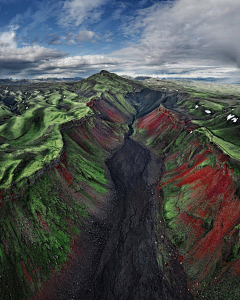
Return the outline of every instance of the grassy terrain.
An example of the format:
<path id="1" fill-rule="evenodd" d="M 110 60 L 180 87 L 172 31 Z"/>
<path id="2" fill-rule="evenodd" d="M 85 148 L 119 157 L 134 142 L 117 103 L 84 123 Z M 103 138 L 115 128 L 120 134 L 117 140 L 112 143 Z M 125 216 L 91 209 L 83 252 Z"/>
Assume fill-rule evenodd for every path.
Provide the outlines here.
<path id="1" fill-rule="evenodd" d="M 98 73 L 88 78 L 83 80 L 75 86 L 76 90 L 80 92 L 83 96 L 87 96 L 92 93 L 95 98 L 102 96 L 108 100 L 113 105 L 119 110 L 123 113 L 127 115 L 135 112 L 134 108 L 125 100 L 124 96 L 128 93 L 133 92 L 134 90 L 133 86 L 130 81 L 124 79 L 114 74 L 110 73 L 104 74 Z"/>
<path id="2" fill-rule="evenodd" d="M 71 254 L 71 250 L 74 245 L 73 241 L 81 234 L 83 221 L 88 218 L 89 212 L 96 211 L 106 199 L 111 186 L 106 174 L 105 160 L 111 156 L 111 151 L 122 146 L 128 126 L 121 122 L 112 122 L 111 118 L 104 120 L 89 111 L 93 111 L 86 104 L 94 97 L 84 88 L 84 81 L 74 86 L 61 85 L 47 88 L 35 88 L 15 104 L 18 111 L 12 109 L 11 105 L 7 106 L 1 101 L 1 110 L 9 112 L 3 115 L 5 119 L 0 128 L 1 136 L 1 179 L 2 188 L 14 183 L 14 189 L 10 192 L 20 189 L 24 178 L 29 179 L 32 175 L 57 157 L 64 146 L 61 159 L 50 168 L 44 170 L 43 174 L 22 194 L 14 198 L 14 194 L 10 194 L 12 200 L 0 203 L 1 210 L 0 223 L 0 299 L 29 299 L 39 288 L 44 294 L 42 283 L 49 280 L 60 271 L 64 263 L 68 261 Z M 120 80 L 117 97 L 111 96 L 113 103 L 119 103 L 120 112 L 124 111 L 124 98 L 121 89 L 126 87 L 125 93 L 131 89 L 125 82 Z M 61 132 L 61 126 L 66 122 L 78 120 L 87 115 L 90 116 L 80 125 L 67 128 Z M 112 95 L 102 87 L 98 90 L 99 84 L 95 75 L 97 87 L 94 96 L 103 94 Z M 13 90 L 14 95 L 17 99 L 17 91 Z M 24 90 L 19 95 L 26 95 Z"/>
<path id="3" fill-rule="evenodd" d="M 159 183 L 161 211 L 162 215 L 159 220 L 165 224 L 164 233 L 178 249 L 179 257 L 189 278 L 189 288 L 194 294 L 194 298 L 199 299 L 205 298 L 215 300 L 238 299 L 239 295 L 238 285 L 234 285 L 235 281 L 239 283 L 239 262 L 240 254 L 239 231 L 239 178 L 240 172 L 235 161 L 240 159 L 237 145 L 234 149 L 232 144 L 214 136 L 205 126 L 192 130 L 192 125 L 189 121 L 183 125 L 183 121 L 178 119 L 177 116 L 163 108 L 154 111 L 137 120 L 136 131 L 133 136 L 137 140 L 153 150 L 156 154 L 165 156 L 163 174 Z M 236 159 L 232 160 L 229 168 L 229 157 L 221 152 L 218 148 L 225 149 L 223 151 Z M 158 254 L 165 253 L 162 246 Z M 212 145 L 216 143 L 217 147 Z"/>
<path id="4" fill-rule="evenodd" d="M 232 85 L 201 82 L 192 81 L 194 82 L 167 80 L 160 80 L 153 78 L 142 81 L 143 83 L 155 89 L 165 92 L 165 91 L 176 92 L 180 99 L 177 104 L 180 109 L 188 114 L 192 122 L 203 128 L 202 132 L 226 154 L 232 158 L 240 161 L 240 138 L 240 85 Z M 235 117 L 237 120 L 233 121 Z"/>
<path id="5" fill-rule="evenodd" d="M 63 135 L 65 147 L 64 154 L 58 165 L 48 170 L 20 198 L 6 202 L 1 208 L 0 225 L 0 289 L 1 293 L 0 299 L 27 299 L 37 290 L 41 287 L 41 283 L 47 280 L 62 268 L 63 263 L 67 261 L 71 252 L 71 245 L 76 236 L 80 234 L 82 221 L 88 217 L 87 207 L 95 207 L 100 199 L 106 197 L 108 183 L 103 166 L 108 152 L 100 146 L 97 141 L 91 134 L 93 125 L 90 121 L 84 128 L 83 132 L 78 128 L 68 129 Z M 97 201 L 95 195 L 98 195 Z"/>
<path id="6" fill-rule="evenodd" d="M 86 105 L 87 99 L 80 98 L 77 94 L 67 90 L 68 87 L 64 85 L 48 90 L 39 90 L 34 87 L 29 87 L 28 92 L 12 91 L 0 90 L 0 96 L 2 100 L 0 110 L 0 162 L 1 166 L 0 171 L 0 189 L 5 188 L 30 176 L 47 165 L 59 156 L 63 146 L 62 136 L 60 132 L 61 125 L 72 120 L 78 120 L 85 116 L 90 114 L 90 110 Z M 13 110 L 11 103 L 3 103 L 7 95 L 11 95 L 16 103 L 14 104 L 17 108 L 17 112 Z"/>
<path id="7" fill-rule="evenodd" d="M 225 140 L 220 138 L 213 134 L 212 133 L 211 131 L 204 127 L 200 127 L 202 128 L 196 130 L 197 132 L 201 132 L 205 133 L 209 140 L 217 145 L 224 153 L 228 155 L 232 158 L 240 161 L 240 155 L 239 144 L 239 140 L 237 139 L 235 140 L 231 143 Z M 230 129 L 226 129 L 228 130 L 222 130 L 225 132 Z M 232 134 L 231 130 L 229 134 Z M 232 143 L 235 141 L 236 144 Z"/>
<path id="8" fill-rule="evenodd" d="M 69 196 L 67 204 L 61 196 L 61 193 L 66 194 L 65 190 L 56 186 L 56 181 L 59 176 L 57 171 L 53 169 L 41 178 L 34 186 L 30 188 L 27 194 L 22 197 L 20 201 L 13 202 L 9 201 L 1 210 L 0 222 L 1 226 L 0 232 L 1 236 L 0 251 L 0 271 L 1 293 L 0 299 L 25 299 L 35 289 L 40 287 L 40 282 L 48 277 L 51 269 L 58 270 L 64 261 L 65 262 L 70 251 L 70 243 L 75 233 L 79 231 L 81 217 L 87 217 L 86 212 L 82 205 L 75 203 Z M 70 222 L 66 222 L 69 217 L 71 218 Z M 31 285 L 31 290 L 28 286 Z"/>
<path id="9" fill-rule="evenodd" d="M 135 109 L 125 100 L 124 95 L 134 90 L 131 82 L 120 77 L 114 74 L 102 72 L 76 83 L 38 84 L 23 86 L 0 87 L 0 190 L 5 190 L 10 188 L 13 183 L 16 188 L 16 192 L 21 191 L 21 187 L 26 184 L 28 178 L 49 165 L 52 162 L 59 158 L 63 146 L 63 142 L 61 130 L 63 124 L 71 121 L 78 120 L 84 117 L 92 114 L 92 110 L 85 105 L 93 98 L 96 99 L 103 97 L 123 115 L 129 116 L 135 113 Z M 8 197 L 9 195 L 3 193 L 3 196 Z"/>

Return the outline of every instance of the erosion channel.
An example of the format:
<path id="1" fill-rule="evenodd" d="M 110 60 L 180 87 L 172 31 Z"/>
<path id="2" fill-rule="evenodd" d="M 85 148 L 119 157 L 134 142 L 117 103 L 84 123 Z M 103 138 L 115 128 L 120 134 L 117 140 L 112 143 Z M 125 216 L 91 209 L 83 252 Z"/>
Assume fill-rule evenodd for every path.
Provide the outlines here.
<path id="1" fill-rule="evenodd" d="M 158 204 L 158 194 L 157 183 L 161 177 L 162 171 L 162 159 L 155 156 L 154 154 L 130 137 L 133 133 L 133 127 L 129 124 L 129 132 L 126 136 L 124 145 L 118 152 L 114 154 L 107 164 L 116 187 L 118 200 L 116 204 L 116 215 L 114 215 L 115 222 L 101 257 L 100 263 L 94 279 L 94 283 L 92 299 L 100 300 L 127 299 L 193 299 L 187 292 L 186 282 L 182 282 L 183 274 L 180 272 L 173 275 L 173 277 L 182 277 L 178 290 L 173 290 L 164 279 L 163 274 L 158 265 L 157 258 L 157 253 L 158 241 L 155 224 L 157 216 Z"/>
<path id="2" fill-rule="evenodd" d="M 164 235 L 164 227 L 161 215 L 162 196 L 158 188 L 158 184 L 161 178 L 163 170 L 163 158 L 157 156 L 143 145 L 133 140 L 134 126 L 135 117 L 139 117 L 156 108 L 157 103 L 147 110 L 142 109 L 145 103 L 141 100 L 137 99 L 141 106 L 142 111 L 128 121 L 129 131 L 125 136 L 123 146 L 108 159 L 106 163 L 113 186 L 115 196 L 107 217 L 95 217 L 90 221 L 86 231 L 79 245 L 83 255 L 77 258 L 68 275 L 69 281 L 61 285 L 59 279 L 56 285 L 59 299 L 104 300 L 180 300 L 194 299 L 187 289 L 187 279 L 183 269 L 178 260 L 178 253 Z M 95 118 L 101 121 L 102 116 L 95 114 Z M 158 249 L 163 249 L 160 255 Z M 172 260 L 169 266 L 169 256 Z M 133 97 L 132 102 L 136 102 Z"/>

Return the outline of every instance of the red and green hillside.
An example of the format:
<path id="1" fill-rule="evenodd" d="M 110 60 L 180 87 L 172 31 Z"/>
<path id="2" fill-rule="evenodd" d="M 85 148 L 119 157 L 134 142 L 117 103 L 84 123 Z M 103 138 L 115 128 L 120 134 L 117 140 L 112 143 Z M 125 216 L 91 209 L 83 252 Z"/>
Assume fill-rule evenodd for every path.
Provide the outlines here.
<path id="1" fill-rule="evenodd" d="M 207 295 L 208 299 L 225 299 L 231 295 L 232 299 L 237 299 L 238 289 L 234 289 L 234 281 L 239 275 L 238 271 L 240 253 L 239 234 L 240 219 L 239 214 L 240 209 L 239 192 L 239 177 L 229 165 L 229 157 L 222 152 L 217 146 L 212 144 L 201 131 L 189 122 L 179 120 L 178 116 L 163 108 L 159 108 L 138 121 L 136 139 L 145 144 L 158 154 L 165 155 L 164 172 L 159 184 L 162 213 L 166 230 L 166 234 L 173 244 L 177 247 L 182 264 L 189 277 L 188 287 L 197 296 L 198 294 Z M 231 285 L 231 292 L 227 291 Z"/>
<path id="2" fill-rule="evenodd" d="M 79 299 L 89 300 L 140 299 L 206 299 L 213 300 L 238 299 L 240 284 L 239 266 L 240 262 L 240 163 L 238 135 L 239 131 L 239 98 L 237 92 L 222 89 L 210 90 L 178 82 L 156 81 L 137 83 L 104 71 L 76 83 L 27 85 L 22 87 L 14 86 L 7 91 L 0 87 L 0 205 L 0 299 L 42 299 L 54 300 Z"/>

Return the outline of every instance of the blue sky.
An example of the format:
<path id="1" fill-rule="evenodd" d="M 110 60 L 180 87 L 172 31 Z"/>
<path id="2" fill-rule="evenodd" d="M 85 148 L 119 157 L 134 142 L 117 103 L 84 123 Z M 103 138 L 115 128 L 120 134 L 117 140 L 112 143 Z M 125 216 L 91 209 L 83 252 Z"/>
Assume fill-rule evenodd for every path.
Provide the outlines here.
<path id="1" fill-rule="evenodd" d="M 150 0 L 132 1 L 106 0 L 67 0 L 63 1 L 51 0 L 47 1 L 43 0 L 36 1 L 24 0 L 0 0 L 0 77 L 24 78 L 41 77 L 73 77 L 78 76 L 85 77 L 104 69 L 121 75 L 125 74 L 132 76 L 146 75 L 162 77 L 204 77 L 228 78 L 233 81 L 239 78 L 240 54 L 239 42 L 240 38 L 239 22 L 240 18 L 240 0 L 168 0 L 162 1 Z"/>

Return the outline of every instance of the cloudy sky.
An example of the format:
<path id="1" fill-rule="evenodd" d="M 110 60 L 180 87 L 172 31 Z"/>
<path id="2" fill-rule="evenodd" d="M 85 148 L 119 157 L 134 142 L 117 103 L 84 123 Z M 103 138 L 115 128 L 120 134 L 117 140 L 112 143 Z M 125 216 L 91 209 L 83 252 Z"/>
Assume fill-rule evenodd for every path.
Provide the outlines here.
<path id="1" fill-rule="evenodd" d="M 129 1 L 113 0 L 6 0 L 0 0 L 0 78 L 71 77 L 79 76 L 85 77 L 104 69 L 121 75 L 125 74 L 132 76 L 147 75 L 160 77 L 203 77 L 228 78 L 233 81 L 240 78 L 240 0 L 234 0 L 133 0 Z"/>

